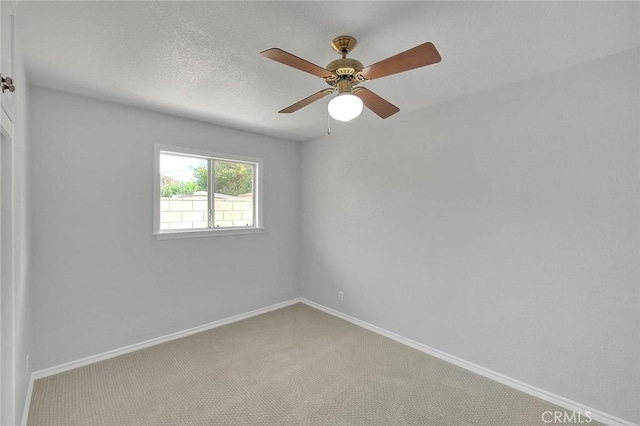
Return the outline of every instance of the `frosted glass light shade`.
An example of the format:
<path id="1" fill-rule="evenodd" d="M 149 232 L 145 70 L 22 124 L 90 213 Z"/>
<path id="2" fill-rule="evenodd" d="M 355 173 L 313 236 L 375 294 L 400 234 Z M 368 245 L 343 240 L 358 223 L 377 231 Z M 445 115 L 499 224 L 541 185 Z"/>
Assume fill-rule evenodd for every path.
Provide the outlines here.
<path id="1" fill-rule="evenodd" d="M 358 97 L 348 93 L 344 93 L 332 98 L 328 105 L 328 112 L 333 119 L 344 122 L 350 121 L 357 117 L 361 114 L 363 107 L 363 101 Z"/>

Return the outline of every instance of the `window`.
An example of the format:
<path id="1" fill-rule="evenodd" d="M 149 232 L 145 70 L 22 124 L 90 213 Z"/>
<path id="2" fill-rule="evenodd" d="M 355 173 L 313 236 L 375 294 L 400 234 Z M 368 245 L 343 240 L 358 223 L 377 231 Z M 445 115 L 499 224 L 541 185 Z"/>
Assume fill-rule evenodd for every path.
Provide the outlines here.
<path id="1" fill-rule="evenodd" d="M 154 234 L 159 239 L 166 239 L 220 235 L 241 234 L 260 232 L 262 228 L 261 207 L 261 181 L 262 163 L 261 159 L 160 145 L 155 145 L 154 226 Z"/>

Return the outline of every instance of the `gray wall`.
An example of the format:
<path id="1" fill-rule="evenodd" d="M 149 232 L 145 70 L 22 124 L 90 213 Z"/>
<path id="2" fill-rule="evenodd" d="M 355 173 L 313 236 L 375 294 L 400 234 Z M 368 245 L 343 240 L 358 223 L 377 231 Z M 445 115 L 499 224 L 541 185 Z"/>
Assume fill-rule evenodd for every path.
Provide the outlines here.
<path id="1" fill-rule="evenodd" d="M 302 296 L 427 345 L 546 390 L 629 420 L 640 422 L 639 227 L 639 53 L 637 49 L 431 108 L 374 122 L 367 128 L 352 126 L 337 127 L 333 134 L 304 144 L 302 158 L 303 265 Z M 344 290 L 344 303 L 337 302 L 337 290 Z"/>
<path id="2" fill-rule="evenodd" d="M 33 117 L 32 142 L 34 299 L 37 369 L 45 368 L 185 329 L 290 299 L 298 296 L 300 239 L 299 171 L 301 147 L 299 143 L 285 141 L 35 87 L 31 97 Z M 264 230 L 261 234 L 158 241 L 152 236 L 153 142 L 264 158 Z"/>

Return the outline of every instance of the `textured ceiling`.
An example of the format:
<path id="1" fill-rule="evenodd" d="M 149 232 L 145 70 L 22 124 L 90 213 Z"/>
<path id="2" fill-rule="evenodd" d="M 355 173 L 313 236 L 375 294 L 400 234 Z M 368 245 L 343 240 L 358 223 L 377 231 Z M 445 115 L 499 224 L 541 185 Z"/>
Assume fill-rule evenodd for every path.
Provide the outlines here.
<path id="1" fill-rule="evenodd" d="M 339 57 L 330 47 L 331 38 L 341 34 L 354 35 L 359 43 L 351 56 L 368 65 L 428 40 L 435 44 L 443 57 L 442 63 L 366 83 L 367 87 L 397 105 L 404 113 L 639 46 L 640 4 L 632 2 L 216 2 L 19 2 L 18 25 L 31 82 L 43 86 L 146 108 L 292 140 L 308 140 L 327 132 L 326 98 L 294 114 L 280 115 L 277 111 L 327 86 L 322 80 L 261 57 L 258 52 L 276 46 L 322 66 Z M 361 126 L 378 119 L 368 110 L 358 120 L 341 126 Z"/>

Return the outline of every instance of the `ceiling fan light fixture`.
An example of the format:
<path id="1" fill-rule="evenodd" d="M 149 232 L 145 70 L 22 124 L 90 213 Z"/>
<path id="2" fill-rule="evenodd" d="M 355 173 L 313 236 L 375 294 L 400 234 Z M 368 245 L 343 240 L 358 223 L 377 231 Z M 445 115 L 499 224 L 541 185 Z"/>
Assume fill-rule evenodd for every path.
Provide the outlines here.
<path id="1" fill-rule="evenodd" d="M 373 64 L 365 67 L 360 61 L 346 57 L 358 43 L 352 36 L 344 35 L 335 38 L 332 42 L 332 48 L 342 57 L 331 62 L 324 68 L 303 59 L 278 48 L 273 48 L 260 52 L 264 57 L 323 79 L 332 88 L 319 91 L 279 111 L 279 113 L 292 113 L 336 91 L 339 95 L 335 97 L 329 102 L 328 109 L 330 116 L 339 121 L 348 122 L 359 116 L 363 108 L 363 104 L 381 118 L 385 119 L 399 112 L 399 108 L 365 87 L 358 87 L 354 89 L 354 86 L 363 82 L 388 76 L 437 63 L 441 61 L 441 57 L 435 46 L 431 42 L 427 42 Z M 352 90 L 356 90 L 357 96 L 352 95 Z"/>
<path id="2" fill-rule="evenodd" d="M 330 101 L 328 105 L 328 112 L 333 119 L 343 122 L 348 122 L 358 117 L 361 113 L 363 109 L 363 101 L 358 97 L 347 92 L 345 93 L 341 93 Z"/>

